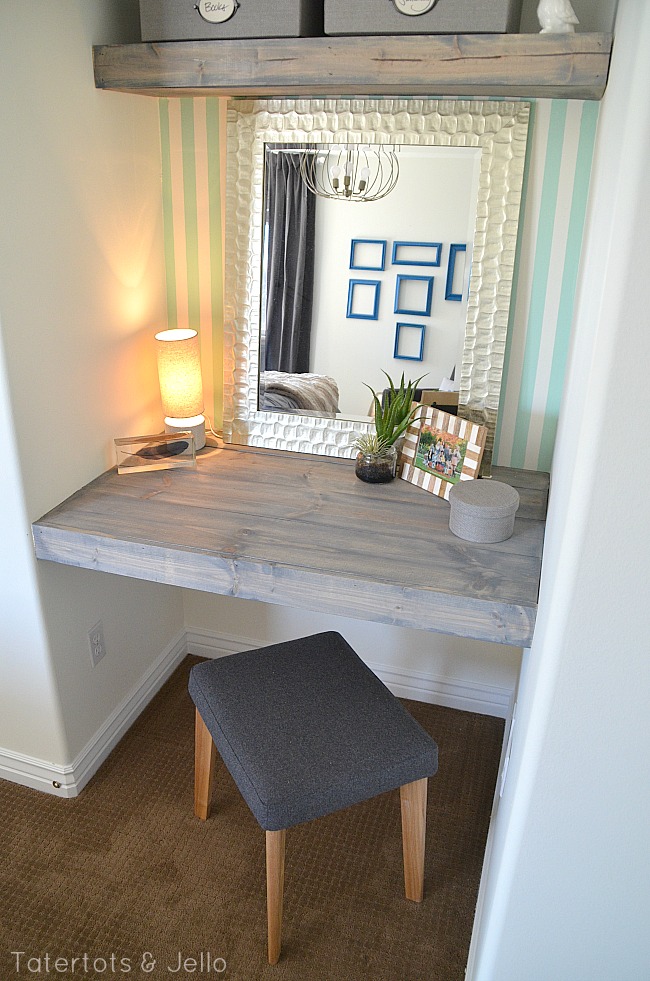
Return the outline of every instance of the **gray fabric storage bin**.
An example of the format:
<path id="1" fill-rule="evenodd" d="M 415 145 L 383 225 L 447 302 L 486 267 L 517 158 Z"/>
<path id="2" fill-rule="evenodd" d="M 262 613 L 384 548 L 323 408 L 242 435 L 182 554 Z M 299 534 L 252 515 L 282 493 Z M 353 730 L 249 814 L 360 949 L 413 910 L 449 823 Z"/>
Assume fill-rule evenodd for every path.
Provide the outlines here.
<path id="1" fill-rule="evenodd" d="M 521 17 L 522 0 L 438 0 L 433 9 L 415 17 L 400 12 L 391 0 L 366 0 L 362 3 L 352 3 L 348 0 L 325 0 L 325 31 L 326 35 L 437 34 L 508 33 L 518 31 Z"/>
<path id="2" fill-rule="evenodd" d="M 267 0 L 239 0 L 239 7 L 229 19 L 220 23 L 213 23 L 205 19 L 198 10 L 199 0 L 140 0 L 141 37 L 143 41 L 166 41 L 310 36 L 322 34 L 323 24 L 323 0 L 276 0 L 272 3 Z"/>
<path id="3" fill-rule="evenodd" d="M 462 481 L 451 488 L 449 496 L 450 509 L 449 528 L 456 536 L 465 540 L 478 543 L 496 543 L 508 539 L 513 533 L 515 516 L 520 501 L 518 492 L 508 484 L 493 480 L 478 479 Z"/>

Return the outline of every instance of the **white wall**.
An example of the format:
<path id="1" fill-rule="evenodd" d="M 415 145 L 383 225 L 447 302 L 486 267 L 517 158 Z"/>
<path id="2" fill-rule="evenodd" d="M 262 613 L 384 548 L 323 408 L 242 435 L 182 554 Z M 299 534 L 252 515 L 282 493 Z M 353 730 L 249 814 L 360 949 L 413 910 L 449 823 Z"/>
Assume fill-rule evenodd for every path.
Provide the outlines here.
<path id="1" fill-rule="evenodd" d="M 336 201 L 318 199 L 315 250 L 315 281 L 310 371 L 334 376 L 339 387 L 342 416 L 367 416 L 372 397 L 363 382 L 380 391 L 386 382 L 382 370 L 398 380 L 402 373 L 411 380 L 425 375 L 422 385 L 435 389 L 457 364 L 460 373 L 467 309 L 468 271 L 475 226 L 481 151 L 475 148 L 402 147 L 399 153 L 400 178 L 396 187 L 385 199 L 355 207 Z M 434 278 L 430 317 L 394 313 L 397 275 Z M 392 249 L 394 241 L 442 242 L 440 267 L 391 265 Z M 347 318 L 348 284 L 352 280 L 380 282 L 380 300 L 377 320 Z M 423 361 L 394 359 L 396 322 L 423 324 L 425 328 Z M 349 269 L 352 239 L 387 240 L 384 271 Z M 456 290 L 463 293 L 463 302 L 444 299 L 450 243 L 468 244 L 467 257 L 460 253 L 454 282 Z"/>
<path id="2" fill-rule="evenodd" d="M 362 657 L 398 695 L 504 717 L 509 713 L 512 693 L 519 673 L 521 649 L 392 626 L 238 599 L 185 591 L 185 618 L 189 633 L 190 651 L 208 656 L 242 648 L 259 646 L 327 630 L 338 630 Z"/>
<path id="3" fill-rule="evenodd" d="M 2 464 L 0 582 L 0 772 L 25 758 L 66 767 L 83 750 L 118 706 L 131 694 L 182 626 L 182 596 L 177 590 L 34 562 L 29 523 L 113 463 L 112 438 L 160 427 L 160 409 L 151 332 L 164 318 L 164 269 L 162 249 L 158 116 L 156 101 L 96 91 L 93 85 L 91 44 L 138 38 L 137 5 L 129 0 L 65 0 L 56 4 L 25 4 L 17 0 L 4 0 L 0 7 L 0 129 L 3 138 L 0 159 L 0 339 L 7 370 L 0 372 L 0 390 L 9 438 Z M 101 617 L 109 653 L 94 670 L 90 665 L 87 632 Z"/>
<path id="4" fill-rule="evenodd" d="M 650 578 L 650 531 L 647 502 L 650 463 L 642 435 L 650 412 L 647 377 L 650 360 L 650 317 L 644 284 L 650 257 L 646 231 L 650 202 L 646 159 L 650 145 L 650 59 L 650 6 L 621 0 L 610 77 L 600 117 L 585 252 L 580 278 L 575 337 L 556 453 L 538 624 L 534 644 L 525 664 L 511 766 L 499 815 L 472 978 L 488 981 L 639 981 L 650 976 L 650 943 L 646 919 L 650 903 L 650 839 L 648 835 L 650 733 L 647 718 L 650 690 L 647 595 Z M 628 464 L 613 476 L 604 447 L 619 447 Z M 624 385 L 625 405 L 617 405 L 612 395 Z"/>
<path id="5" fill-rule="evenodd" d="M 3 459 L 0 486 L 0 651 L 0 746 L 10 747 L 27 755 L 39 754 L 46 747 L 54 760 L 64 760 L 66 756 L 66 741 L 55 681 L 48 654 L 47 639 L 39 601 L 32 547 L 15 444 L 11 407 L 8 399 L 3 350 L 0 343 L 0 417 L 3 421 L 4 438 Z"/>

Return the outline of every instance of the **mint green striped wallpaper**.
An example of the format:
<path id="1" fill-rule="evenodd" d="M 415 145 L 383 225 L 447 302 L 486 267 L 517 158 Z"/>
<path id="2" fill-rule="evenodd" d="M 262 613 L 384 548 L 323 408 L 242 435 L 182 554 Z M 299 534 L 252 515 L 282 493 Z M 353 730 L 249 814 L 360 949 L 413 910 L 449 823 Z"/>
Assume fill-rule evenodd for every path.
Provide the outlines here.
<path id="1" fill-rule="evenodd" d="M 168 326 L 173 327 L 193 327 L 199 330 L 201 341 L 201 355 L 207 413 L 214 424 L 219 425 L 221 420 L 223 302 L 220 133 L 220 99 L 159 99 L 161 146 L 164 251 L 166 270 Z"/>
<path id="2" fill-rule="evenodd" d="M 495 444 L 495 459 L 498 464 L 545 470 L 550 468 L 569 348 L 578 266 L 582 242 L 599 103 L 542 99 L 533 104 L 508 342 L 505 357 L 501 404 Z M 221 417 L 222 277 L 220 105 L 216 98 L 160 99 L 160 125 L 168 318 L 170 326 L 199 326 L 205 387 L 217 421 Z"/>
<path id="3" fill-rule="evenodd" d="M 543 470 L 550 470 L 571 334 L 574 298 L 582 241 L 599 103 L 540 100 L 534 104 L 531 121 L 517 259 L 498 424 L 495 442 L 495 459 L 499 464 Z"/>

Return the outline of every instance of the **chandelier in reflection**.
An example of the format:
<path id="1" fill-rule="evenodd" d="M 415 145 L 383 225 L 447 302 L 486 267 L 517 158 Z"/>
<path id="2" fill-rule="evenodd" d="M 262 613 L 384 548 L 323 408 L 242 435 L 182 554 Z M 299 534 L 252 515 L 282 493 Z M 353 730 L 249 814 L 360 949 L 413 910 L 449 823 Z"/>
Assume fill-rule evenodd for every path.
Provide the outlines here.
<path id="1" fill-rule="evenodd" d="M 321 197 L 346 201 L 367 202 L 379 200 L 385 197 L 395 188 L 399 175 L 399 162 L 394 148 L 381 145 L 334 145 L 301 154 L 300 167 L 302 179 L 311 192 Z"/>

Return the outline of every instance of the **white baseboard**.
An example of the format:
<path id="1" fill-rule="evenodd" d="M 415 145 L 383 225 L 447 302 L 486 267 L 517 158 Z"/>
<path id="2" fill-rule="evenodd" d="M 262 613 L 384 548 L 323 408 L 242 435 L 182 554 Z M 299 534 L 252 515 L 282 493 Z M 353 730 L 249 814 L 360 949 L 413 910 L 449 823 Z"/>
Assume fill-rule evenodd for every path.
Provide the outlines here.
<path id="1" fill-rule="evenodd" d="M 457 709 L 507 719 L 510 710 L 512 695 L 511 689 L 465 681 L 460 679 L 443 679 L 434 675 L 406 670 L 395 670 L 390 667 L 372 662 L 368 662 L 369 666 L 396 696 Z"/>
<path id="2" fill-rule="evenodd" d="M 165 649 L 131 693 L 120 703 L 73 761 L 63 766 L 0 748 L 0 778 L 7 779 L 25 786 L 66 798 L 76 797 L 95 773 L 122 737 L 186 655 L 186 634 L 183 630 Z"/>
<path id="3" fill-rule="evenodd" d="M 212 659 L 264 646 L 265 642 L 202 630 L 188 629 L 185 634 L 187 654 Z"/>
<path id="4" fill-rule="evenodd" d="M 47 792 L 63 797 L 75 796 L 76 792 L 71 794 L 68 789 L 71 782 L 70 774 L 71 767 L 57 765 L 43 760 L 0 748 L 0 778 L 34 789 Z M 60 789 L 55 789 L 58 783 Z"/>
<path id="5" fill-rule="evenodd" d="M 262 646 L 264 642 L 212 632 L 189 629 L 182 632 L 169 644 L 139 683 L 111 714 L 84 748 L 70 764 L 60 765 L 0 748 L 0 778 L 65 798 L 77 796 L 153 697 L 187 654 L 208 658 L 216 658 Z M 509 717 L 513 693 L 510 689 L 453 679 L 441 678 L 434 675 L 390 666 L 369 660 L 368 665 L 396 696 L 503 718 Z"/>
<path id="6" fill-rule="evenodd" d="M 457 679 L 443 679 L 434 675 L 393 667 L 373 661 L 367 661 L 368 665 L 396 696 L 506 719 L 510 713 L 513 694 L 512 689 L 475 683 Z M 264 645 L 260 642 L 207 631 L 189 629 L 186 634 L 187 653 L 207 658 L 215 658 Z"/>

